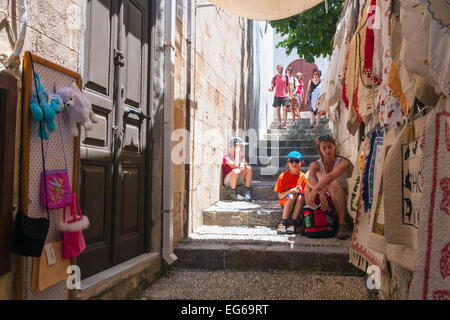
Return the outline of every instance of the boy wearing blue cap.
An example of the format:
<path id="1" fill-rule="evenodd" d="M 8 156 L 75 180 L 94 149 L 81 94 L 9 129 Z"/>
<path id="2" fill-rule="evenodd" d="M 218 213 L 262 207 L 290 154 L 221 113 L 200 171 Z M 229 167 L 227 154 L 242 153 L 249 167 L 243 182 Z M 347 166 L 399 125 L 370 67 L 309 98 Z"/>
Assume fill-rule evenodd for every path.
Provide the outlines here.
<path id="1" fill-rule="evenodd" d="M 304 162 L 301 153 L 297 151 L 292 151 L 287 156 L 287 165 L 289 169 L 282 173 L 278 178 L 274 191 L 278 193 L 280 204 L 283 209 L 283 213 L 281 221 L 277 229 L 277 234 L 294 234 L 297 224 L 297 220 L 303 207 L 305 202 L 304 197 L 304 189 L 306 185 L 306 181 L 305 174 L 300 170 L 301 166 Z M 289 217 L 292 211 L 292 218 Z"/>

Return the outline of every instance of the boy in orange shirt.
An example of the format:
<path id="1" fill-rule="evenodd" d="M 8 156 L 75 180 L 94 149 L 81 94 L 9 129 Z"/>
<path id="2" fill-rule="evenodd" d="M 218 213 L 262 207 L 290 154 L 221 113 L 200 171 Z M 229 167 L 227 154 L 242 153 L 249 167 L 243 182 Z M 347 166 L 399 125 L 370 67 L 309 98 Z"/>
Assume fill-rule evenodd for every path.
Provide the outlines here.
<path id="1" fill-rule="evenodd" d="M 287 165 L 289 169 L 282 173 L 278 178 L 274 191 L 278 193 L 281 207 L 283 208 L 283 213 L 281 221 L 277 229 L 277 234 L 294 234 L 296 226 L 298 222 L 297 220 L 303 207 L 305 202 L 304 193 L 306 182 L 305 174 L 300 170 L 301 166 L 304 162 L 301 153 L 297 151 L 292 151 L 287 156 Z M 292 211 L 292 218 L 289 218 Z M 289 227 L 288 224 L 288 219 L 289 221 Z"/>

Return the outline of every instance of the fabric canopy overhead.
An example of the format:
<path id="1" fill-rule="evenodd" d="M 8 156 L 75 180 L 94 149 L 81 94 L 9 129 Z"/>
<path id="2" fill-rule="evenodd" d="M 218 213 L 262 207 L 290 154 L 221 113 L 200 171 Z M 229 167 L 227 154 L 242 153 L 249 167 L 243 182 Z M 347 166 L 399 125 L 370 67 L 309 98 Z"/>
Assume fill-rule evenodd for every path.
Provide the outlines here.
<path id="1" fill-rule="evenodd" d="M 211 3 L 225 10 L 248 19 L 259 20 L 277 20 L 289 17 L 295 15 L 311 8 L 325 0 L 207 0 Z"/>

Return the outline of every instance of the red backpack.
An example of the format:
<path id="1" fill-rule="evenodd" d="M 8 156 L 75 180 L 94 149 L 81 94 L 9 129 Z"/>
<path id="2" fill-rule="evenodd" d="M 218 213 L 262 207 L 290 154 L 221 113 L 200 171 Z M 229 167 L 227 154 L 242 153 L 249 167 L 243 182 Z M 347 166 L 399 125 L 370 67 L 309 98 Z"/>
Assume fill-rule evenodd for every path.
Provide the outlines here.
<path id="1" fill-rule="evenodd" d="M 302 228 L 301 235 L 311 238 L 323 238 L 332 237 L 335 235 L 337 227 L 336 222 L 336 214 L 330 197 L 327 193 L 326 198 L 328 202 L 328 209 L 324 211 L 320 209 L 320 200 L 318 195 L 315 200 L 316 206 L 317 207 L 313 208 L 306 206 L 302 209 Z"/>

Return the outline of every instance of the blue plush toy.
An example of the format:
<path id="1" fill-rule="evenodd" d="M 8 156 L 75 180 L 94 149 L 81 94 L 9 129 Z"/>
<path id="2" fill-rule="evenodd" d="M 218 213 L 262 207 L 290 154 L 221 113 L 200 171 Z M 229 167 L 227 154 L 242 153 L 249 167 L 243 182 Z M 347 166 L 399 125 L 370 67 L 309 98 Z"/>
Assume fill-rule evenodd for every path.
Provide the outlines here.
<path id="1" fill-rule="evenodd" d="M 33 115 L 33 119 L 38 122 L 42 121 L 42 132 L 40 127 L 38 130 L 38 136 L 45 140 L 49 139 L 49 132 L 54 132 L 56 128 L 56 123 L 54 119 L 55 114 L 59 113 L 60 109 L 59 105 L 60 101 L 59 97 L 54 94 L 51 101 L 50 106 L 48 102 L 49 95 L 42 85 L 39 75 L 35 73 L 38 88 L 37 89 L 37 94 L 36 92 L 34 84 L 30 101 L 30 108 Z M 40 104 L 39 106 L 38 99 L 38 95 L 39 97 Z"/>

